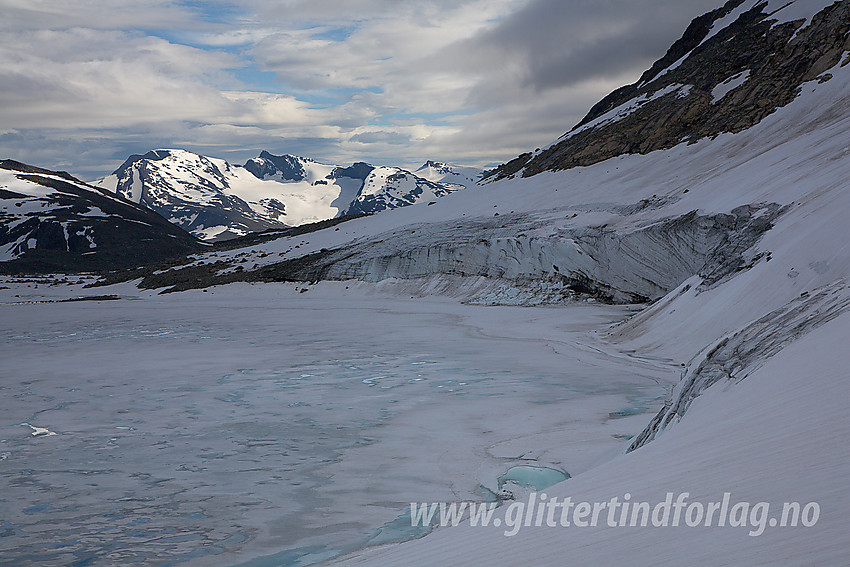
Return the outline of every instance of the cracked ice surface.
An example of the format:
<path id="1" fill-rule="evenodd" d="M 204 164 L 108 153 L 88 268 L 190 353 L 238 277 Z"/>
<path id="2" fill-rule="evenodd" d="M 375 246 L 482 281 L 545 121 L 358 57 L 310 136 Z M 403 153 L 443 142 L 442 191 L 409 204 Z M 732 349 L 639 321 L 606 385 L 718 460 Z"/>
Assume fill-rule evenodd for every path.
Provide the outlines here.
<path id="1" fill-rule="evenodd" d="M 62 303 L 34 303 L 82 293 L 66 287 L 2 290 L 4 364 L 0 386 L 0 478 L 2 509 L 0 556 L 19 564 L 224 564 L 262 558 L 256 564 L 307 564 L 365 545 L 416 501 L 482 500 L 498 489 L 498 477 L 517 465 L 544 466 L 577 474 L 624 451 L 628 437 L 640 431 L 649 415 L 611 419 L 613 413 L 637 406 L 656 412 L 664 400 L 667 381 L 678 377 L 667 362 L 634 359 L 592 341 L 592 330 L 630 315 L 630 308 L 595 305 L 497 309 L 461 305 L 449 299 L 408 300 L 375 296 L 362 284 L 324 283 L 303 294 L 294 285 L 236 286 L 159 296 L 127 286 L 116 288 L 121 300 Z M 56 435 L 32 436 L 43 429 Z"/>

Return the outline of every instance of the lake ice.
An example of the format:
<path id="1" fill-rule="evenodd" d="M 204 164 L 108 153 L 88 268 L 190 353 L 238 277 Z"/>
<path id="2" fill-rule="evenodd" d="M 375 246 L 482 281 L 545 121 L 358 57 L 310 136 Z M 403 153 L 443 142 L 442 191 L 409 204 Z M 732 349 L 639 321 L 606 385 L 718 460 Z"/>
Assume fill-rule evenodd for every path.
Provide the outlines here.
<path id="1" fill-rule="evenodd" d="M 319 284 L 302 294 L 296 285 L 240 285 L 159 296 L 127 286 L 116 288 L 120 300 L 65 303 L 33 303 L 101 291 L 18 283 L 1 292 L 3 318 L 0 396 L 0 556 L 16 565 L 189 564 L 308 565 L 366 545 L 423 535 L 398 524 L 410 502 L 486 500 L 499 490 L 499 478 L 513 467 L 542 467 L 575 475 L 619 454 L 663 401 L 668 383 L 679 377 L 671 362 L 639 359 L 606 348 L 593 332 L 630 315 L 630 308 L 593 305 L 530 308 L 467 306 L 445 298 L 412 299 L 375 295 L 362 286 Z"/>

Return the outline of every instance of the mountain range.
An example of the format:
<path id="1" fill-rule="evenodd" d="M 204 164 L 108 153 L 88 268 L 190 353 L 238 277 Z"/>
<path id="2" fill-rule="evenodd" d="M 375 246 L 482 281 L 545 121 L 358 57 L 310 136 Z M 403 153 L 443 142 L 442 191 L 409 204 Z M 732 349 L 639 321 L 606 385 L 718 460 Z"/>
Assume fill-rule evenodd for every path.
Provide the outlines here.
<path id="1" fill-rule="evenodd" d="M 414 173 L 397 167 L 375 166 L 359 162 L 346 167 L 319 163 L 311 159 L 290 155 L 273 155 L 265 151 L 241 166 L 179 149 L 161 149 L 129 157 L 112 175 L 91 182 L 151 209 L 204 241 L 224 240 L 252 232 L 305 224 L 348 215 L 369 214 L 435 199 L 476 183 L 483 171 L 429 161 Z"/>

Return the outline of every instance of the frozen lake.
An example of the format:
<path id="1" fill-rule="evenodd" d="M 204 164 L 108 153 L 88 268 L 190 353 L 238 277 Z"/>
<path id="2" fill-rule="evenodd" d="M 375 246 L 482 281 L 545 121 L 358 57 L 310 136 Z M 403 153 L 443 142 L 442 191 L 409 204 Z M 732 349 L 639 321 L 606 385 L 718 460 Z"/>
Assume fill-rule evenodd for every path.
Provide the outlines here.
<path id="1" fill-rule="evenodd" d="M 107 291 L 122 296 L 114 301 L 32 303 L 37 299 L 74 297 L 80 288 L 9 284 L 0 293 L 2 320 L 0 396 L 0 563 L 18 565 L 310 565 L 362 546 L 412 537 L 394 522 L 412 502 L 492 500 L 502 474 L 519 465 L 548 467 L 575 476 L 623 451 L 626 438 L 639 432 L 664 399 L 666 384 L 679 376 L 671 363 L 638 359 L 610 349 L 595 336 L 610 323 L 628 317 L 630 308 L 593 305 L 527 308 L 466 306 L 451 300 L 386 297 L 338 284 L 321 284 L 304 293 L 295 285 L 235 285 L 211 290 L 159 296 L 124 287 Z"/>

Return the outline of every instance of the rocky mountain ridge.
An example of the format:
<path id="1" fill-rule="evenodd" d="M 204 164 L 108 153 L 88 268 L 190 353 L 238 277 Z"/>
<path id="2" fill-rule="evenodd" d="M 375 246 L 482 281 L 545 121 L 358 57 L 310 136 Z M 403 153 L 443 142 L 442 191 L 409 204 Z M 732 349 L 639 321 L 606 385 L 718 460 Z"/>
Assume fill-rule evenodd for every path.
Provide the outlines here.
<path id="1" fill-rule="evenodd" d="M 680 39 L 636 83 L 619 88 L 594 105 L 582 121 L 549 147 L 522 155 L 494 170 L 492 178 L 499 179 L 515 175 L 530 176 L 543 172 L 590 165 L 624 154 L 641 154 L 713 137 L 725 132 L 734 133 L 748 129 L 796 98 L 807 83 L 829 81 L 832 77 L 828 69 L 850 62 L 850 4 L 805 1 L 730 0 L 723 6 L 694 20 Z"/>
<path id="2" fill-rule="evenodd" d="M 56 172 L 20 163 L 13 160 L 2 160 L 0 164 L 0 272 L 7 273 L 75 272 L 125 268 L 159 262 L 172 257 L 181 256 L 204 249 L 204 245 L 189 234 L 170 223 L 152 211 L 102 189 L 82 182 L 65 172 Z"/>
<path id="3" fill-rule="evenodd" d="M 224 240 L 252 232 L 298 225 L 349 215 L 368 214 L 435 199 L 476 183 L 479 176 L 469 168 L 462 168 L 462 174 L 446 164 L 436 171 L 430 167 L 422 171 L 433 180 L 397 167 L 381 167 L 359 162 L 347 167 L 323 164 L 311 159 L 292 155 L 273 155 L 265 150 L 242 166 L 183 150 L 161 149 L 130 157 L 111 175 L 93 182 L 151 209 L 203 240 Z"/>

